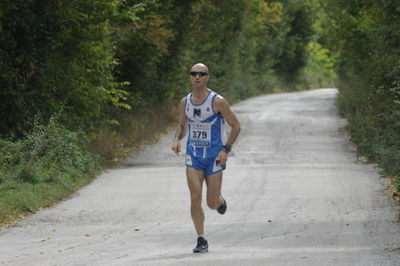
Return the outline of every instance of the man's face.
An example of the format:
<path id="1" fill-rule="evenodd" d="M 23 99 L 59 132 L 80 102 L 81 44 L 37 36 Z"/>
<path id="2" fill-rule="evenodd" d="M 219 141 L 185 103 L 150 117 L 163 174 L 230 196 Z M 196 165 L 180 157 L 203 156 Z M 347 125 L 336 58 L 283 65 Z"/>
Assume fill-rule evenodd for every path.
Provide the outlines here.
<path id="1" fill-rule="evenodd" d="M 208 78 L 209 80 L 208 70 L 206 67 L 200 66 L 193 66 L 190 72 L 190 78 L 191 84 L 193 88 L 207 88 Z"/>

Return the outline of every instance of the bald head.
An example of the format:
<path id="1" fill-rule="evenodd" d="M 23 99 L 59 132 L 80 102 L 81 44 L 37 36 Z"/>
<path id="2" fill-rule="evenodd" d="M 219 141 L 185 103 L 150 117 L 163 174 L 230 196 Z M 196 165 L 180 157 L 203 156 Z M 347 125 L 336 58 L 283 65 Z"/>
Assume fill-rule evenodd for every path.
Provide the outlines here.
<path id="1" fill-rule="evenodd" d="M 192 71 L 201 72 L 206 72 L 208 75 L 209 73 L 208 67 L 204 64 L 202 63 L 198 63 L 194 65 L 193 65 L 191 69 L 191 73 Z"/>

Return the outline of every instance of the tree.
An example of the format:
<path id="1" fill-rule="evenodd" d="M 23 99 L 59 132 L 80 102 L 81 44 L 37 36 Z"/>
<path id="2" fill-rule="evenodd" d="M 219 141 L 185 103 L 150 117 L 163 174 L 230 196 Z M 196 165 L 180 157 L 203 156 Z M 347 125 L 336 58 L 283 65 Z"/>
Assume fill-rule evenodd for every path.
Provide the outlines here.
<path id="1" fill-rule="evenodd" d="M 14 1 L 4 0 L 0 7 L 0 70 L 0 131 L 2 136 L 11 134 L 20 135 L 28 131 L 32 126 L 34 116 L 47 121 L 54 113 L 61 112 L 60 118 L 69 129 L 84 128 L 88 130 L 93 129 L 100 120 L 96 120 L 103 116 L 103 108 L 112 105 L 120 105 L 120 100 L 125 97 L 124 92 L 118 88 L 111 71 L 115 65 L 113 44 L 110 35 L 110 22 L 113 18 L 119 4 L 120 0 L 104 1 L 97 0 L 43 1 L 36 0 L 28 1 Z"/>

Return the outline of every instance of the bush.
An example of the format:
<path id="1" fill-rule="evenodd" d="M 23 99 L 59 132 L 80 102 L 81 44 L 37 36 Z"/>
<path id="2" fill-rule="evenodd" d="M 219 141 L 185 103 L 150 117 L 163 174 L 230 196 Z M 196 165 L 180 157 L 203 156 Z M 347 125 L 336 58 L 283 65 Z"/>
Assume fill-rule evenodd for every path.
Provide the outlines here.
<path id="1" fill-rule="evenodd" d="M 13 220 L 15 216 L 25 212 L 33 212 L 44 206 L 48 206 L 53 202 L 61 199 L 82 185 L 91 180 L 98 168 L 98 157 L 88 151 L 88 139 L 82 132 L 71 132 L 57 122 L 54 116 L 46 126 L 36 122 L 32 132 L 18 141 L 0 140 L 0 224 Z"/>
<path id="2" fill-rule="evenodd" d="M 8 136 L 13 134 L 17 137 L 21 137 L 32 128 L 32 117 L 37 116 L 47 120 L 55 113 L 64 108 L 61 119 L 63 124 L 68 128 L 72 130 L 83 128 L 87 131 L 93 130 L 107 118 L 103 110 L 111 105 L 117 105 L 126 95 L 120 88 L 121 84 L 116 83 L 112 74 L 112 70 L 116 64 L 114 57 L 114 47 L 111 37 L 112 29 L 111 25 L 121 0 L 104 1 L 98 0 L 80 0 L 58 1 L 46 0 L 42 1 L 2 0 L 0 6 L 0 136 Z"/>
<path id="3" fill-rule="evenodd" d="M 382 0 L 375 1 L 367 0 L 326 2 L 326 10 L 329 15 L 325 25 L 332 30 L 326 32 L 325 40 L 338 55 L 337 60 L 338 75 L 340 80 L 340 96 L 339 101 L 341 112 L 349 119 L 349 127 L 352 138 L 358 145 L 359 151 L 372 161 L 378 163 L 383 170 L 383 174 L 395 177 L 395 183 L 398 187 L 400 176 L 400 51 L 399 45 L 400 37 L 399 27 L 400 23 L 399 8 L 396 1 Z"/>
<path id="4" fill-rule="evenodd" d="M 0 164 L 2 168 L 3 175 L 8 176 L 15 181 L 34 183 L 53 181 L 57 181 L 57 172 L 68 172 L 68 171 L 85 173 L 93 171 L 96 167 L 96 156 L 88 152 L 87 147 L 88 140 L 83 133 L 71 132 L 57 122 L 53 116 L 48 125 L 41 125 L 36 122 L 32 132 L 23 139 L 14 142 L 5 140 L 0 141 L 0 151 L 1 155 Z M 71 178 L 76 178 L 72 175 Z"/>

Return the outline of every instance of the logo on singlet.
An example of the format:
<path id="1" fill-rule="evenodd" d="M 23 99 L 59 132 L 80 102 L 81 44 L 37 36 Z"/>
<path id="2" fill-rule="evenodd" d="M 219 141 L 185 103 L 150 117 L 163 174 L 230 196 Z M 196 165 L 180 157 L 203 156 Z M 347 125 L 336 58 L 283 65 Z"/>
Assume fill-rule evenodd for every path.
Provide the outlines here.
<path id="1" fill-rule="evenodd" d="M 193 109 L 193 117 L 199 116 L 200 118 L 201 116 L 201 109 Z"/>

